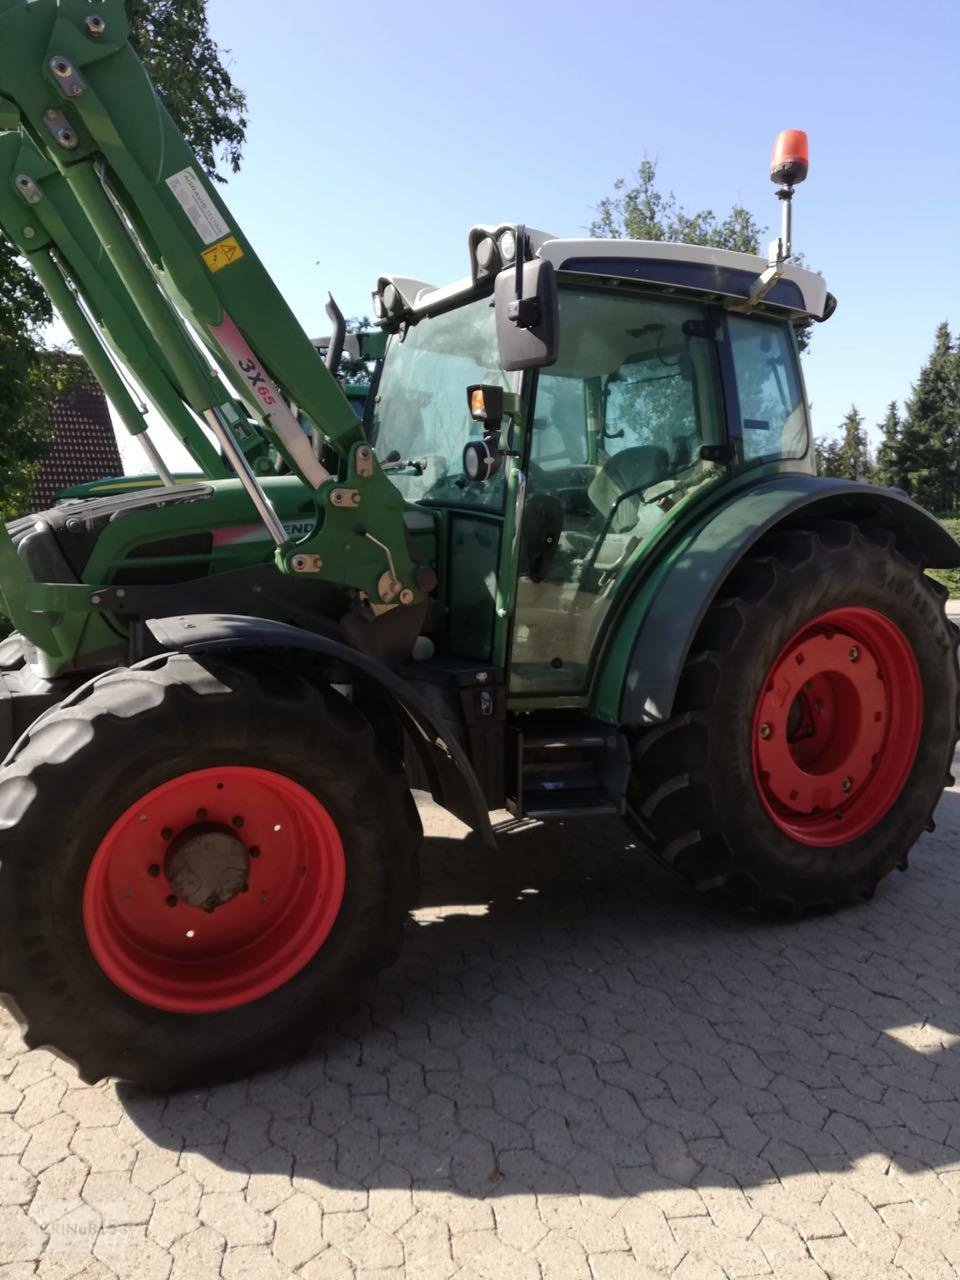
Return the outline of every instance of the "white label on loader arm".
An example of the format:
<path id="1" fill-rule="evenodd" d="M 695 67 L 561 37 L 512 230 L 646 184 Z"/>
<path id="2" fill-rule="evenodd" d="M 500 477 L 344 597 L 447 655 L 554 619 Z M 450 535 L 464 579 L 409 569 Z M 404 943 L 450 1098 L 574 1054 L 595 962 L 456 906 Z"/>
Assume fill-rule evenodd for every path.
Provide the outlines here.
<path id="1" fill-rule="evenodd" d="M 199 176 L 193 169 L 189 167 L 165 179 L 166 183 L 205 245 L 209 245 L 229 234 L 230 228 L 205 189 Z"/>

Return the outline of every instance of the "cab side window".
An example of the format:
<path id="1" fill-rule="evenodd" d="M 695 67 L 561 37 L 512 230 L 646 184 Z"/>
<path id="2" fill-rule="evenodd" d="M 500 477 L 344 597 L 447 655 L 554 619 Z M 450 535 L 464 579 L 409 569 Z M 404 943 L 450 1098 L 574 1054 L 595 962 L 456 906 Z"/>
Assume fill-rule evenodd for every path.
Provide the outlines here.
<path id="1" fill-rule="evenodd" d="M 793 336 L 786 326 L 739 316 L 730 316 L 727 321 L 740 406 L 744 461 L 757 460 L 768 457 L 801 457 L 807 452 L 808 438 L 807 417 L 797 370 Z"/>

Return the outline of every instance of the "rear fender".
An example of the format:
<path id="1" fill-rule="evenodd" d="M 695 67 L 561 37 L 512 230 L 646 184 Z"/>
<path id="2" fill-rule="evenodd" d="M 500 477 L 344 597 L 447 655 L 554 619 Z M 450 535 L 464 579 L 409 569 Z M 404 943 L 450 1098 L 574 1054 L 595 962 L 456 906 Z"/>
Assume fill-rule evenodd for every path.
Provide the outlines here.
<path id="1" fill-rule="evenodd" d="M 885 489 L 849 481 L 797 474 L 779 476 L 761 483 L 723 507 L 696 532 L 669 572 L 660 581 L 637 630 L 622 686 L 619 720 L 623 726 L 636 727 L 662 722 L 671 715 L 680 676 L 700 624 L 733 568 L 765 534 L 786 523 L 796 524 L 798 517 L 847 519 L 855 523 L 881 524 L 918 548 L 929 566 L 960 567 L 960 545 L 936 519 L 898 490 Z"/>
<path id="2" fill-rule="evenodd" d="M 487 845 L 495 847 L 486 801 L 468 758 L 449 733 L 442 732 L 433 714 L 403 680 L 388 667 L 337 640 L 280 622 L 231 614 L 197 614 L 148 620 L 146 627 L 161 649 L 197 655 L 215 653 L 225 656 L 250 651 L 281 650 L 326 661 L 331 667 L 346 669 L 353 680 L 364 685 L 392 715 L 409 737 L 425 770 L 434 799 L 476 832 Z"/>

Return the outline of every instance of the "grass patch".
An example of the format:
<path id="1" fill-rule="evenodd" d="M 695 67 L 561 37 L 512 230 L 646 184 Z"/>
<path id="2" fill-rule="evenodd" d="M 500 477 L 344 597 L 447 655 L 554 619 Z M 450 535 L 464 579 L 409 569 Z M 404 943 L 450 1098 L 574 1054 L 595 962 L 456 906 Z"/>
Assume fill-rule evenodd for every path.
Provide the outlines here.
<path id="1" fill-rule="evenodd" d="M 950 569 L 937 569 L 928 571 L 931 577 L 940 582 L 948 589 L 951 599 L 960 598 L 960 567 Z M 954 538 L 960 540 L 960 518 L 941 518 L 941 523 Z"/>

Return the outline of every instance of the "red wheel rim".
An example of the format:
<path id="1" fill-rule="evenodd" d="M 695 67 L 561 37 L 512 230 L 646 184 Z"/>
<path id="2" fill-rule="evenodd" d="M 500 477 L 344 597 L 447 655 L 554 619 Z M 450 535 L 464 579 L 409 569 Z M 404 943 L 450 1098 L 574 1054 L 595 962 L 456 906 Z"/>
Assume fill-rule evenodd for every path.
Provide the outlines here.
<path id="1" fill-rule="evenodd" d="M 145 1004 L 177 1013 L 208 1013 L 240 1007 L 281 987 L 310 961 L 327 938 L 342 904 L 346 864 L 338 829 L 324 806 L 309 791 L 280 774 L 252 767 L 226 767 L 187 772 L 150 791 L 115 821 L 95 852 L 85 881 L 82 909 L 86 938 L 98 965 L 117 987 Z M 203 892 L 195 873 L 197 856 L 198 836 L 210 835 L 219 855 L 231 864 L 217 884 L 228 899 L 210 909 L 184 900 Z"/>
<path id="2" fill-rule="evenodd" d="M 868 833 L 892 807 L 908 778 L 917 753 L 923 718 L 923 694 L 917 662 L 907 638 L 889 618 L 869 608 L 849 607 L 829 611 L 810 621 L 788 641 L 774 662 L 760 691 L 754 718 L 752 751 L 755 781 L 766 812 L 778 829 L 803 845 L 823 847 L 842 844 Z"/>

